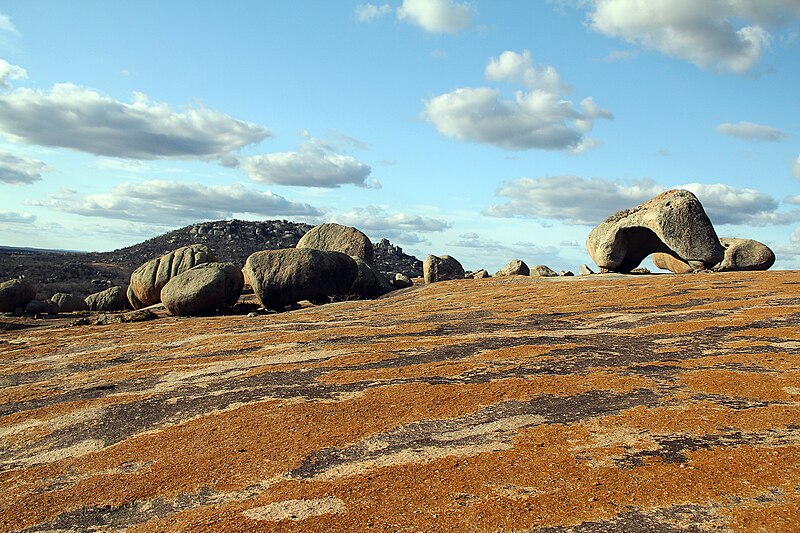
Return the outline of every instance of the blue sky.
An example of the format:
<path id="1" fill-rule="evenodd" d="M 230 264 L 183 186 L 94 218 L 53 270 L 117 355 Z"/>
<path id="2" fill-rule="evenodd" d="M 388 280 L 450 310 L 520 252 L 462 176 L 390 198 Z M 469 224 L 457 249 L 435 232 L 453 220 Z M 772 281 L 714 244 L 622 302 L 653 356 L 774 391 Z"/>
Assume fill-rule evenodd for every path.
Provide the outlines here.
<path id="1" fill-rule="evenodd" d="M 671 187 L 689 188 L 701 199 L 720 236 L 753 238 L 770 245 L 778 257 L 777 268 L 800 268 L 800 42 L 800 0 L 617 0 L 511 1 L 408 0 L 389 2 L 302 1 L 284 2 L 70 2 L 29 0 L 0 7 L 0 245 L 103 251 L 125 246 L 191 223 L 225 218 L 333 221 L 358 227 L 375 240 L 385 237 L 417 256 L 450 254 L 467 268 L 497 270 L 512 258 L 572 271 L 590 260 L 583 243 L 592 227 L 614 212 L 640 203 Z"/>

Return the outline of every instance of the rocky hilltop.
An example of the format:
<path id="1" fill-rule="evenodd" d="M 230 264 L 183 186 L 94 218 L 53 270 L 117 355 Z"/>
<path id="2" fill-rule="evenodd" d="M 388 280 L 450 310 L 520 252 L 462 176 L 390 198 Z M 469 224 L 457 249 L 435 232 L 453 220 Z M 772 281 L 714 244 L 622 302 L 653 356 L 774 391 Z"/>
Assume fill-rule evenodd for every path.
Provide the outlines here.
<path id="1" fill-rule="evenodd" d="M 114 285 L 127 286 L 132 271 L 143 263 L 182 246 L 193 244 L 204 244 L 214 251 L 218 259 L 242 266 L 249 255 L 258 251 L 294 247 L 303 235 L 313 227 L 307 224 L 281 220 L 257 221 L 223 220 L 198 223 L 177 229 L 135 245 L 108 252 L 93 253 L 39 252 L 32 250 L 6 248 L 0 251 L 0 281 L 22 276 L 33 282 L 42 297 L 49 297 L 57 292 L 73 293 L 82 297 Z M 415 257 L 405 254 L 401 248 L 384 239 L 375 244 L 375 263 L 378 270 L 385 273 L 399 272 L 411 277 L 421 277 L 423 264 Z"/>
<path id="2" fill-rule="evenodd" d="M 535 531 L 796 531 L 800 513 L 800 271 L 647 276 L 508 277 L 446 281 L 395 291 L 377 300 L 346 301 L 280 314 L 191 318 L 166 317 L 143 323 L 70 327 L 24 326 L 0 333 L 0 531 Z"/>

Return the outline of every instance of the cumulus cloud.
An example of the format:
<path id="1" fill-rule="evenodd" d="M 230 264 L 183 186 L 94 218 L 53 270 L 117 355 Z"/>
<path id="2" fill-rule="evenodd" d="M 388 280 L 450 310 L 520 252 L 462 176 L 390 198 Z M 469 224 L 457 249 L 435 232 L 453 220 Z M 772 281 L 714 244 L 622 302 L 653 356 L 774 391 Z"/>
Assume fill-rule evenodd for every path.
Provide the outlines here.
<path id="1" fill-rule="evenodd" d="M 716 130 L 721 134 L 732 136 L 747 140 L 766 141 L 782 141 L 784 137 L 784 133 L 777 129 L 769 126 L 743 121 L 738 123 L 723 123 L 716 126 Z"/>
<path id="2" fill-rule="evenodd" d="M 36 216 L 28 213 L 23 213 L 7 211 L 0 211 L 0 223 L 5 224 L 24 224 L 28 225 L 36 222 L 37 218 Z"/>
<path id="3" fill-rule="evenodd" d="M 538 178 L 524 178 L 507 182 L 497 190 L 496 196 L 508 199 L 506 203 L 490 206 L 483 211 L 484 215 L 506 218 L 518 217 L 560 220 L 567 224 L 596 225 L 615 212 L 637 205 L 661 193 L 664 189 L 651 180 L 638 181 L 628 185 L 596 178 L 587 179 L 569 175 Z"/>
<path id="4" fill-rule="evenodd" d="M 737 188 L 724 184 L 710 184 L 690 183 L 677 187 L 693 192 L 701 202 L 712 223 L 717 224 L 762 226 L 791 224 L 800 220 L 800 210 L 778 211 L 779 203 L 776 199 L 762 192 L 749 188 Z"/>
<path id="5" fill-rule="evenodd" d="M 43 162 L 36 160 L 19 157 L 7 151 L 0 149 L 0 182 L 4 183 L 25 184 L 29 184 L 40 180 L 42 172 L 46 170 L 46 166 Z"/>
<path id="6" fill-rule="evenodd" d="M 385 208 L 377 206 L 368 206 L 364 208 L 356 208 L 348 212 L 336 215 L 332 221 L 342 224 L 355 227 L 363 231 L 375 239 L 384 237 L 405 244 L 417 244 L 426 241 L 419 233 L 442 232 L 451 227 L 450 223 L 441 219 L 412 214 L 387 212 Z"/>
<path id="7" fill-rule="evenodd" d="M 618 37 L 673 57 L 685 59 L 702 68 L 743 73 L 753 68 L 769 47 L 773 37 L 764 27 L 779 27 L 800 18 L 800 4 L 795 0 L 748 1 L 739 0 L 590 0 L 581 4 L 591 6 L 588 18 L 592 29 L 609 36 Z"/>
<path id="8" fill-rule="evenodd" d="M 370 22 L 383 17 L 391 13 L 392 7 L 388 4 L 377 5 L 375 4 L 367 3 L 365 4 L 359 4 L 356 8 L 355 12 L 356 18 L 359 22 Z"/>
<path id="9" fill-rule="evenodd" d="M 425 102 L 425 117 L 440 134 L 460 140 L 490 144 L 508 150 L 544 149 L 549 150 L 569 150 L 579 154 L 598 144 L 584 136 L 593 128 L 595 118 L 613 119 L 613 114 L 595 104 L 591 97 L 584 99 L 576 110 L 571 101 L 565 99 L 560 92 L 565 89 L 556 70 L 550 66 L 535 67 L 527 50 L 522 54 L 506 51 L 497 58 L 491 58 L 485 70 L 486 77 L 492 81 L 507 81 L 525 86 L 529 91 L 516 90 L 513 100 L 503 98 L 499 89 L 487 87 L 463 88 L 434 97 Z"/>
<path id="10" fill-rule="evenodd" d="M 121 102 L 92 90 L 69 83 L 55 84 L 49 92 L 20 88 L 0 96 L 0 133 L 16 142 L 46 146 L 68 148 L 97 155 L 136 159 L 223 159 L 244 146 L 260 141 L 269 136 L 269 131 L 260 126 L 237 120 L 220 112 L 203 107 L 186 108 L 183 112 L 175 112 L 166 104 L 149 102 L 146 95 L 135 93 L 132 103 Z"/>
<path id="11" fill-rule="evenodd" d="M 370 188 L 380 188 L 380 183 L 375 179 L 370 179 L 371 167 L 350 156 L 336 153 L 331 145 L 313 139 L 302 143 L 296 152 L 281 152 L 250 157 L 244 160 L 241 166 L 250 179 L 263 183 L 312 187 L 337 188 L 344 184 L 350 184 Z"/>
<path id="12" fill-rule="evenodd" d="M 16 65 L 13 65 L 2 59 L 0 59 L 0 88 L 6 90 L 10 89 L 9 80 L 18 79 L 27 79 L 27 71 L 23 68 Z"/>
<path id="13" fill-rule="evenodd" d="M 205 220 L 228 218 L 237 213 L 246 213 L 268 218 L 287 216 L 316 217 L 323 215 L 322 211 L 308 204 L 293 202 L 276 194 L 248 189 L 241 185 L 223 186 L 208 186 L 198 183 L 161 180 L 151 180 L 137 183 L 127 183 L 114 187 L 110 193 L 81 196 L 72 190 L 63 190 L 43 202 L 37 202 L 32 204 L 74 214 L 164 225 L 179 223 L 189 223 Z"/>
<path id="14" fill-rule="evenodd" d="M 467 28 L 472 22 L 473 12 L 469 4 L 447 0 L 403 0 L 402 4 L 397 11 L 397 18 L 402 21 L 406 21 L 422 28 L 430 33 L 457 33 Z"/>

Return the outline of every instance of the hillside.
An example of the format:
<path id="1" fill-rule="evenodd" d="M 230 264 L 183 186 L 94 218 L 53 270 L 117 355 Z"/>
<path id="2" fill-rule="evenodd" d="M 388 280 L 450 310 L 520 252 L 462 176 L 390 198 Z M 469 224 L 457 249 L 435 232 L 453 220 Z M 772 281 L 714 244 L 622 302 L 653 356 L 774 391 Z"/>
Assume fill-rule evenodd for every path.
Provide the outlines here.
<path id="1" fill-rule="evenodd" d="M 141 243 L 109 252 L 95 253 L 81 253 L 4 248 L 0 249 L 0 281 L 23 276 L 32 281 L 44 298 L 58 292 L 68 292 L 84 296 L 113 285 L 127 286 L 132 271 L 142 263 L 182 246 L 198 243 L 208 245 L 217 255 L 219 260 L 243 265 L 247 257 L 256 251 L 294 247 L 300 239 L 312 226 L 283 220 L 259 221 L 223 220 L 190 225 L 147 240 Z M 412 277 L 421 276 L 421 261 L 404 253 L 385 239 L 375 244 L 376 265 L 382 272 L 401 272 Z"/>
<path id="2" fill-rule="evenodd" d="M 800 271 L 644 276 L 602 275 L 552 279 L 521 277 L 450 281 L 400 290 L 374 301 L 348 301 L 279 314 L 182 319 L 173 317 L 116 326 L 38 327 L 5 332 L 0 342 L 0 531 L 65 531 L 477 531 L 589 532 L 598 531 L 793 531 L 800 519 Z"/>

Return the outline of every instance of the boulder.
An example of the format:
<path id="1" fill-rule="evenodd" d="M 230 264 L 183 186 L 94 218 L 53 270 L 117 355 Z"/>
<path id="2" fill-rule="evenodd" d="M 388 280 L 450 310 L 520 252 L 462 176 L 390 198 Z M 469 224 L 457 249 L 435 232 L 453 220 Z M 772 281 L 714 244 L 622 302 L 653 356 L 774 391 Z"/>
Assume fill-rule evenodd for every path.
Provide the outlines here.
<path id="1" fill-rule="evenodd" d="M 465 279 L 465 272 L 461 264 L 454 258 L 447 255 L 439 256 L 429 255 L 423 263 L 423 275 L 425 283 L 433 283 L 448 280 Z"/>
<path id="2" fill-rule="evenodd" d="M 530 276 L 535 277 L 557 277 L 559 274 L 545 265 L 536 265 L 530 268 Z"/>
<path id="3" fill-rule="evenodd" d="M 30 282 L 24 279 L 13 279 L 0 284 L 0 312 L 13 312 L 19 308 L 23 308 L 36 297 L 36 289 Z"/>
<path id="4" fill-rule="evenodd" d="M 199 264 L 215 261 L 216 259 L 212 251 L 205 245 L 196 244 L 177 249 L 160 257 L 147 262 L 139 267 L 131 274 L 130 283 L 130 289 L 134 295 L 144 307 L 159 303 L 161 290 L 171 278 Z M 137 309 L 137 305 L 132 305 Z"/>
<path id="5" fill-rule="evenodd" d="M 281 310 L 304 299 L 318 304 L 328 301 L 330 297 L 344 296 L 348 294 L 358 275 L 359 267 L 351 257 L 343 253 L 306 248 L 259 251 L 249 256 L 245 264 L 244 272 L 261 304 L 268 309 Z"/>
<path id="6" fill-rule="evenodd" d="M 374 298 L 395 290 L 395 286 L 380 272 L 370 264 L 360 258 L 352 257 L 358 267 L 358 273 L 356 279 L 349 291 L 348 296 L 355 298 Z"/>
<path id="7" fill-rule="evenodd" d="M 241 269 L 232 263 L 209 262 L 200 264 L 173 277 L 165 284 L 161 291 L 161 300 L 165 307 L 172 315 L 181 316 L 190 316 L 203 314 L 225 307 L 230 307 L 236 304 L 244 286 L 244 279 Z"/>
<path id="8" fill-rule="evenodd" d="M 724 249 L 724 256 L 721 262 L 710 269 L 718 272 L 737 271 L 768 270 L 775 263 L 775 255 L 769 247 L 757 241 L 749 239 L 725 238 L 720 238 L 720 243 Z M 659 268 L 680 274 L 695 272 L 700 269 L 671 255 L 663 253 L 653 254 L 653 262 Z"/>
<path id="9" fill-rule="evenodd" d="M 51 297 L 51 301 L 55 303 L 60 313 L 75 312 L 86 311 L 89 309 L 84 299 L 74 295 L 65 293 L 57 293 Z"/>
<path id="10" fill-rule="evenodd" d="M 85 302 L 90 311 L 105 312 L 123 311 L 132 308 L 126 294 L 126 290 L 119 286 L 115 286 L 99 292 L 91 294 L 85 298 Z"/>
<path id="11" fill-rule="evenodd" d="M 626 273 L 637 267 L 646 256 L 658 252 L 670 254 L 698 269 L 711 268 L 724 258 L 724 250 L 710 221 L 698 199 L 689 191 L 676 189 L 667 191 L 637 207 L 618 212 L 593 229 L 587 239 L 587 248 L 591 257 L 600 268 L 612 271 Z"/>
<path id="12" fill-rule="evenodd" d="M 326 223 L 314 227 L 303 236 L 295 247 L 299 249 L 307 248 L 325 251 L 337 251 L 358 258 L 370 264 L 374 264 L 375 254 L 374 246 L 366 235 L 358 229 L 334 223 Z"/>
<path id="13" fill-rule="evenodd" d="M 518 259 L 513 259 L 499 271 L 494 274 L 495 277 L 500 277 L 504 276 L 517 275 L 527 276 L 530 275 L 530 270 L 528 266 L 525 262 Z"/>
<path id="14" fill-rule="evenodd" d="M 143 302 L 142 303 L 134 293 L 131 286 L 129 285 L 126 290 L 126 297 L 128 301 L 130 307 L 135 310 L 141 309 L 147 306 Z"/>
<path id="15" fill-rule="evenodd" d="M 580 265 L 579 274 L 581 276 L 594 274 L 594 272 L 588 265 L 584 264 Z"/>
<path id="16" fill-rule="evenodd" d="M 396 273 L 392 281 L 392 285 L 397 289 L 401 289 L 406 288 L 413 286 L 413 281 L 409 277 L 404 274 L 400 273 Z"/>
<path id="17" fill-rule="evenodd" d="M 57 314 L 59 310 L 58 304 L 50 300 L 32 300 L 27 303 L 24 310 L 25 314 Z"/>
<path id="18" fill-rule="evenodd" d="M 559 276 L 564 277 L 570 277 L 574 276 L 574 273 L 572 271 L 566 270 L 567 271 L 562 270 L 559 275 Z"/>
<path id="19" fill-rule="evenodd" d="M 466 276 L 474 279 L 483 279 L 491 277 L 489 273 L 484 269 L 480 269 L 477 271 L 473 272 Z"/>

